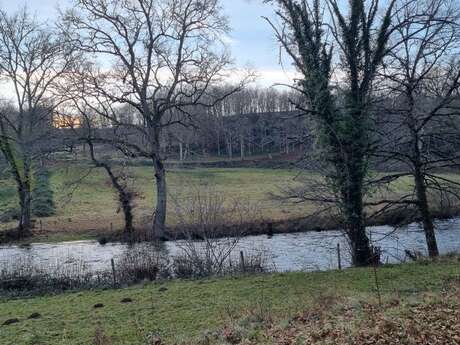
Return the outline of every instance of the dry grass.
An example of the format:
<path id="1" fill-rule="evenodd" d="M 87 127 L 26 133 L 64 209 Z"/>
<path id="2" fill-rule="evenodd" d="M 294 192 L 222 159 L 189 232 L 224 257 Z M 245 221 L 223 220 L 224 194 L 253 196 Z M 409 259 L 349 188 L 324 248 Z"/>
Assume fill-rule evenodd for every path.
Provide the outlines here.
<path id="1" fill-rule="evenodd" d="M 264 314 L 262 319 L 251 318 L 252 312 L 246 312 L 237 320 L 230 320 L 207 344 L 234 344 L 255 345 L 262 344 L 285 345 L 296 345 L 300 344 L 311 345 L 391 345 L 395 344 L 412 345 L 453 345 L 460 344 L 460 282 L 458 278 L 445 286 L 443 290 L 437 293 L 431 292 L 420 293 L 409 297 L 396 294 L 387 294 L 383 305 L 378 304 L 376 298 L 372 295 L 365 300 L 341 296 L 335 290 L 318 294 L 309 308 L 290 318 L 274 320 L 271 313 Z"/>

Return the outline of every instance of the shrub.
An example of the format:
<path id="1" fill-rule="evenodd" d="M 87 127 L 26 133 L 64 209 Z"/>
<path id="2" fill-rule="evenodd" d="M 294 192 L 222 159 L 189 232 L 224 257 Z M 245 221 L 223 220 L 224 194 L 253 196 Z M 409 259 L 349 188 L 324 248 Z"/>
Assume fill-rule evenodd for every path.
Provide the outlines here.
<path id="1" fill-rule="evenodd" d="M 123 283 L 137 283 L 146 280 L 153 281 L 162 278 L 167 278 L 170 276 L 169 267 L 169 258 L 159 250 L 153 250 L 151 246 L 140 245 L 128 248 L 128 249 L 120 259 L 118 265 L 117 263 L 118 279 Z"/>
<path id="2" fill-rule="evenodd" d="M 32 207 L 32 215 L 39 217 L 48 217 L 54 215 L 56 210 L 55 209 L 54 198 L 53 191 L 50 185 L 50 173 L 45 170 L 39 170 L 35 176 L 35 186 L 33 190 Z"/>

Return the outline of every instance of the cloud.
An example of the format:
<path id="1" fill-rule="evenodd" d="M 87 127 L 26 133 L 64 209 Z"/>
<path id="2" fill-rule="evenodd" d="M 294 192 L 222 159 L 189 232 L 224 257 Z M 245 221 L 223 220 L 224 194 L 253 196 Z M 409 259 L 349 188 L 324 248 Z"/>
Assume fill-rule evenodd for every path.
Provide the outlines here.
<path id="1" fill-rule="evenodd" d="M 239 68 L 229 71 L 225 79 L 226 82 L 231 83 L 237 83 L 243 79 L 247 74 L 249 70 L 257 75 L 252 85 L 263 88 L 267 87 L 280 86 L 287 86 L 292 85 L 295 79 L 299 78 L 300 75 L 294 70 L 284 70 L 280 67 L 277 69 L 267 68 L 261 69 L 257 69 L 253 67 L 248 67 L 245 69 Z"/>
<path id="2" fill-rule="evenodd" d="M 265 87 L 276 85 L 274 84 L 279 84 L 292 85 L 295 79 L 299 78 L 299 73 L 294 70 L 284 70 L 280 67 L 279 69 L 263 69 L 258 71 L 259 77 L 257 83 L 261 86 L 267 86 Z"/>
<path id="3" fill-rule="evenodd" d="M 231 46 L 237 45 L 239 42 L 238 40 L 230 36 L 230 35 L 225 34 L 220 36 L 220 40 L 225 44 Z"/>

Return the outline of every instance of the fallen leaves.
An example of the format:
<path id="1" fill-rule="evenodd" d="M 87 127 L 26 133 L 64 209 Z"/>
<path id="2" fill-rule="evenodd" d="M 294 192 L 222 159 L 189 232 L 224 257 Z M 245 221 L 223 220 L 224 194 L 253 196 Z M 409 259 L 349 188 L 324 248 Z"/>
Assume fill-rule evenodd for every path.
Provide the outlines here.
<path id="1" fill-rule="evenodd" d="M 370 304 L 363 305 L 359 308 L 348 307 L 342 308 L 340 315 L 316 309 L 302 313 L 293 319 L 287 327 L 274 327 L 265 331 L 276 345 L 317 345 L 393 345 L 397 344 L 406 345 L 460 345 L 460 292 L 454 289 L 450 294 L 444 294 L 441 299 L 433 301 L 426 301 L 422 299 L 419 304 L 402 306 L 399 301 L 392 300 L 381 308 Z"/>

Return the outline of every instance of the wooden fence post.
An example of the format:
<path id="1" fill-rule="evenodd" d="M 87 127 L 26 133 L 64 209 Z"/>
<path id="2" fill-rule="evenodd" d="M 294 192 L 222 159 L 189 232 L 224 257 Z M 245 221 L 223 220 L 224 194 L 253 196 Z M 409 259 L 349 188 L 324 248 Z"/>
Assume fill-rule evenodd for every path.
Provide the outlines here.
<path id="1" fill-rule="evenodd" d="M 116 273 L 114 260 L 112 257 L 111 262 L 111 263 L 113 278 L 113 284 L 115 288 L 117 284 Z"/>
<path id="2" fill-rule="evenodd" d="M 245 266 L 244 255 L 243 251 L 240 251 L 240 262 L 243 273 L 244 272 L 246 271 Z"/>
<path id="3" fill-rule="evenodd" d="M 340 247 L 340 243 L 337 243 L 337 252 L 338 268 L 340 270 L 342 270 L 341 253 Z"/>

